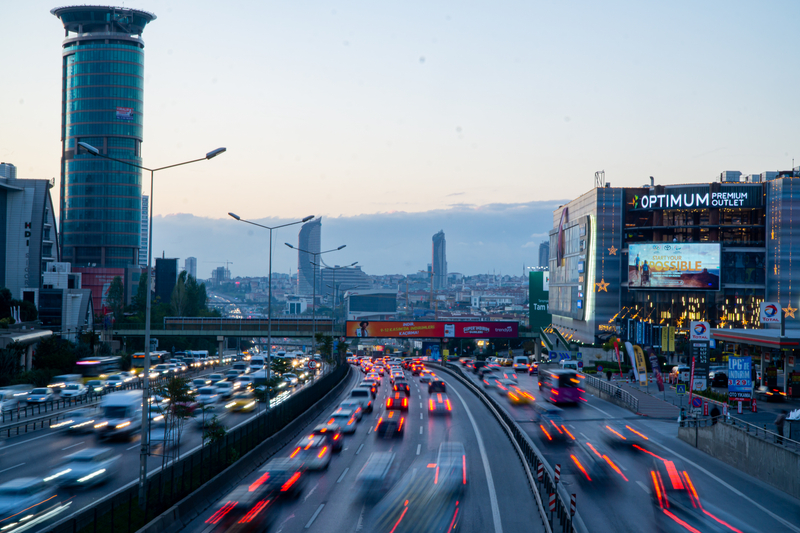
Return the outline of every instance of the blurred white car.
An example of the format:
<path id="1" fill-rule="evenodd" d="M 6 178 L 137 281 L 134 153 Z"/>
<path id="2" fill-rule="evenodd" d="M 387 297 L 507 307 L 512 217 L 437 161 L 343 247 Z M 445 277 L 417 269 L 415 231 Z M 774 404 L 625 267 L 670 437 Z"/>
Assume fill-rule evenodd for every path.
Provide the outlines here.
<path id="1" fill-rule="evenodd" d="M 86 448 L 63 458 L 59 465 L 44 478 L 44 482 L 52 482 L 62 486 L 77 487 L 92 486 L 106 481 L 116 473 L 115 465 L 121 455 L 115 454 L 112 448 Z"/>
<path id="2" fill-rule="evenodd" d="M 27 403 L 44 403 L 48 401 L 52 401 L 54 398 L 54 391 L 50 388 L 44 387 L 42 388 L 36 388 L 32 390 L 25 398 Z"/>
<path id="3" fill-rule="evenodd" d="M 105 383 L 106 387 L 113 390 L 116 389 L 121 389 L 126 383 L 125 379 L 122 375 L 116 374 L 114 375 L 110 375 L 105 378 Z"/>
<path id="4" fill-rule="evenodd" d="M 73 433 L 81 433 L 92 432 L 95 421 L 101 417 L 101 413 L 95 408 L 83 408 L 74 410 L 69 412 L 64 420 L 49 426 L 52 428 L 61 428 L 66 427 L 68 432 Z"/>
<path id="5" fill-rule="evenodd" d="M 55 487 L 50 486 L 44 482 L 41 478 L 17 478 L 0 485 L 0 516 L 6 517 L 16 513 L 20 513 L 46 501 L 55 496 Z M 32 509 L 31 514 L 35 513 Z"/>
<path id="6" fill-rule="evenodd" d="M 85 397 L 88 393 L 88 389 L 84 385 L 76 383 L 68 383 L 61 391 L 61 398 L 81 398 Z"/>
<path id="7" fill-rule="evenodd" d="M 207 386 L 198 389 L 197 393 L 196 400 L 201 406 L 212 405 L 220 401 L 220 395 L 217 388 L 213 386 Z"/>

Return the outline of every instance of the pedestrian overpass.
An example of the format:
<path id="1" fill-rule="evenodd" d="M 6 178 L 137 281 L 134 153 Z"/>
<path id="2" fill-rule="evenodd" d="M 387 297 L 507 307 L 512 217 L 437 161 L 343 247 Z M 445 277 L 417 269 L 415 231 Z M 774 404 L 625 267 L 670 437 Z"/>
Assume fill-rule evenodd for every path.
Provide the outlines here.
<path id="1" fill-rule="evenodd" d="M 158 338 L 167 337 L 267 337 L 270 332 L 269 319 L 243 319 L 212 317 L 165 317 L 163 324 L 151 325 L 150 335 Z M 336 325 L 331 318 L 314 319 L 310 318 L 286 318 L 278 317 L 271 320 L 271 337 L 276 338 L 312 338 L 315 332 L 327 335 L 341 336 L 345 329 Z M 137 337 L 145 335 L 145 323 L 138 324 L 123 324 L 111 331 L 115 337 Z"/>

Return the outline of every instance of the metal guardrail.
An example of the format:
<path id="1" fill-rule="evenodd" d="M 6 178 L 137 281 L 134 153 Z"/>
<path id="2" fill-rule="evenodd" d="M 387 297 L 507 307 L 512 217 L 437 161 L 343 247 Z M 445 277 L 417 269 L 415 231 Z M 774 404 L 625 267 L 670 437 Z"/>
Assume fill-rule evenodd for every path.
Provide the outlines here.
<path id="1" fill-rule="evenodd" d="M 263 411 L 249 421 L 234 428 L 219 442 L 201 446 L 162 469 L 158 469 L 150 474 L 147 481 L 147 500 L 142 511 L 138 498 L 138 483 L 134 481 L 122 488 L 42 530 L 49 533 L 114 533 L 138 531 L 150 521 L 192 493 L 269 437 L 276 433 L 313 405 L 347 375 L 350 366 L 342 363 L 310 386 L 304 388 L 271 409 Z"/>
<path id="2" fill-rule="evenodd" d="M 512 441 L 525 467 L 526 473 L 547 533 L 558 531 L 565 533 L 586 533 L 589 532 L 577 510 L 573 517 L 570 513 L 570 495 L 563 485 L 555 482 L 554 471 L 538 448 L 502 406 L 483 390 L 475 385 L 469 378 L 464 377 L 461 369 L 452 363 L 446 366 L 433 364 L 452 375 L 468 388 L 488 407 Z M 549 500 L 550 494 L 557 494 L 555 501 L 556 510 L 552 512 L 546 511 L 544 502 Z M 539 465 L 543 466 L 542 479 L 533 476 L 532 472 L 538 472 Z"/>
<path id="3" fill-rule="evenodd" d="M 794 440 L 786 436 L 782 436 L 777 433 L 767 429 L 766 424 L 759 426 L 734 417 L 730 417 L 718 416 L 716 422 L 712 417 L 694 418 L 685 418 L 678 424 L 682 427 L 708 427 L 720 423 L 736 427 L 753 436 L 783 447 L 796 452 L 800 452 L 800 441 Z M 791 427 L 791 421 L 787 421 L 787 426 Z"/>
<path id="4" fill-rule="evenodd" d="M 629 406 L 629 407 L 633 412 L 638 413 L 639 411 L 639 400 L 627 391 L 617 386 L 590 375 L 582 374 L 587 384 L 619 400 Z"/>

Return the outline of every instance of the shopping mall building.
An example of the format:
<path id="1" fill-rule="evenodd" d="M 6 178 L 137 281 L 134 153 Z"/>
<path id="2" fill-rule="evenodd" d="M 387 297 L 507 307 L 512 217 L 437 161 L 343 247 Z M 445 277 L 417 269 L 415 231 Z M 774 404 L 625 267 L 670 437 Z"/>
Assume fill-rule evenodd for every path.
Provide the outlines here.
<path id="1" fill-rule="evenodd" d="M 791 171 L 742 176 L 737 172 L 724 172 L 715 183 L 676 185 L 652 184 L 637 188 L 598 187 L 555 210 L 550 238 L 550 274 L 549 307 L 554 325 L 564 334 L 586 343 L 594 343 L 623 332 L 633 322 L 649 324 L 645 339 L 640 331 L 639 343 L 656 345 L 657 326 L 671 326 L 685 331 L 693 319 L 709 321 L 716 340 L 773 348 L 797 348 L 800 334 L 800 234 L 800 190 L 800 167 Z M 781 339 L 778 325 L 765 330 L 758 320 L 761 301 L 778 301 L 786 314 L 786 335 Z"/>

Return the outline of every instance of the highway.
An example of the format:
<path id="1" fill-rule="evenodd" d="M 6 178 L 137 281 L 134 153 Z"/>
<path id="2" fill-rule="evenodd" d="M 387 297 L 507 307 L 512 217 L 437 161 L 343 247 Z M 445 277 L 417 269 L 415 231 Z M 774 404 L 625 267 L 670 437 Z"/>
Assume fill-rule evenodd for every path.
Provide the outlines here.
<path id="1" fill-rule="evenodd" d="M 562 406 L 562 415 L 566 427 L 576 440 L 562 433 L 563 441 L 549 438 L 540 427 L 531 405 L 513 405 L 501 396 L 502 390 L 492 389 L 490 393 L 495 396 L 540 449 L 551 466 L 562 465 L 562 482 L 569 493 L 576 493 L 577 509 L 591 532 L 692 531 L 691 526 L 700 531 L 779 531 L 800 533 L 800 506 L 795 499 L 707 455 L 678 439 L 675 420 L 656 420 L 638 416 L 623 408 L 588 394 L 575 406 Z M 654 505 L 652 473 L 655 463 L 672 460 L 679 470 L 688 472 L 702 503 L 705 521 L 704 528 L 693 524 L 686 527 L 667 517 Z M 632 426 L 648 439 L 638 439 L 640 449 L 633 448 L 630 442 L 615 446 L 609 446 L 607 420 Z M 606 467 L 602 476 L 591 470 L 593 451 L 587 446 L 587 442 L 618 465 L 619 472 Z M 550 405 L 538 390 L 538 377 L 518 374 L 519 387 L 535 396 L 535 402 Z M 582 472 L 571 457 L 573 454 L 588 472 Z M 470 378 L 477 384 L 478 377 L 467 371 Z M 557 433 L 551 428 L 547 428 L 552 438 Z"/>
<path id="2" fill-rule="evenodd" d="M 407 372 L 410 384 L 409 409 L 405 416 L 405 436 L 401 439 L 380 439 L 373 430 L 390 387 L 388 375 L 383 378 L 373 414 L 365 414 L 354 435 L 346 436 L 343 450 L 334 456 L 326 471 L 308 473 L 309 483 L 297 500 L 284 501 L 270 508 L 271 531 L 280 533 L 301 532 L 431 532 L 438 523 L 442 531 L 455 530 L 472 533 L 535 532 L 544 530 L 520 462 L 508 439 L 485 406 L 455 378 L 444 376 L 452 406 L 451 416 L 428 416 L 428 388 Z M 432 510 L 417 498 L 420 487 L 432 487 L 437 480 L 435 467 L 439 445 L 444 442 L 462 442 L 465 448 L 468 479 L 465 493 L 443 511 L 439 508 Z M 366 499 L 356 478 L 372 454 L 379 452 L 395 453 L 393 488 L 387 492 L 373 493 Z M 229 494 L 221 498 L 187 527 L 184 531 L 203 532 L 215 530 L 212 517 L 237 495 Z M 257 481 L 261 475 L 257 470 L 242 482 L 244 489 Z M 326 420 L 337 405 L 338 400 L 324 416 L 319 416 L 309 426 L 309 430 L 315 425 Z M 356 368 L 356 378 L 351 380 L 351 386 L 365 377 Z M 294 445 L 279 451 L 277 456 L 288 456 Z M 339 397 L 344 398 L 350 386 Z M 422 505 L 423 512 L 413 508 Z"/>
<path id="3" fill-rule="evenodd" d="M 131 441 L 110 440 L 101 442 L 91 433 L 77 434 L 68 432 L 66 428 L 47 428 L 6 439 L 0 445 L 0 483 L 19 478 L 31 477 L 42 479 L 56 470 L 64 457 L 84 449 L 94 447 L 111 448 L 119 458 L 114 467 L 115 473 L 109 481 L 77 491 L 60 488 L 57 492 L 59 501 L 70 501 L 68 509 L 41 525 L 47 525 L 82 508 L 137 479 L 140 457 L 140 435 L 136 434 Z M 226 428 L 231 429 L 257 415 L 264 408 L 259 405 L 259 411 L 248 413 L 226 412 L 223 402 L 215 405 L 215 411 Z M 185 453 L 201 445 L 202 435 L 199 424 L 191 419 L 186 425 L 181 438 L 181 454 Z M 151 431 L 151 455 L 148 460 L 148 471 L 152 472 L 162 465 L 163 447 L 154 441 L 159 438 L 156 431 Z M 273 405 L 285 400 L 290 394 L 284 393 L 271 401 Z M 217 372 L 209 369 L 200 375 Z"/>

